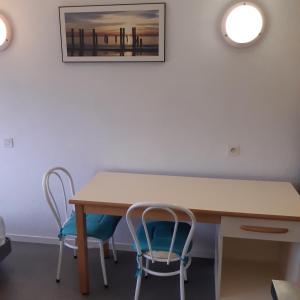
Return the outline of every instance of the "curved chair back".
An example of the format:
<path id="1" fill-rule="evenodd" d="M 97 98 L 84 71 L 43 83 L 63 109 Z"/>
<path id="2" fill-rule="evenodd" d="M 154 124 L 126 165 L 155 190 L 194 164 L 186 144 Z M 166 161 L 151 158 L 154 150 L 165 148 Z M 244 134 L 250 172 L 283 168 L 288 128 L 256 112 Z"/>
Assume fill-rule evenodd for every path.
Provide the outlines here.
<path id="1" fill-rule="evenodd" d="M 48 170 L 45 174 L 43 178 L 43 183 L 42 181 L 45 197 L 50 208 L 55 218 L 60 229 L 61 229 L 63 225 L 70 215 L 72 211 L 71 207 L 68 203 L 68 195 L 72 197 L 75 193 L 74 183 L 70 173 L 66 169 L 62 167 L 56 167 Z M 50 178 L 55 177 L 58 179 L 59 187 L 62 193 L 63 197 L 63 209 L 59 208 L 61 207 L 57 201 L 54 196 L 54 190 L 57 194 L 57 189 L 53 189 L 50 185 Z M 68 182 L 68 190 L 65 188 Z"/>
<path id="2" fill-rule="evenodd" d="M 138 209 L 142 209 L 141 217 L 142 225 L 144 229 L 150 255 L 152 262 L 156 261 L 165 262 L 168 264 L 170 263 L 174 245 L 176 238 L 178 226 L 178 212 L 184 213 L 188 217 L 191 224 L 190 230 L 184 245 L 183 250 L 181 254 L 181 259 L 185 259 L 190 245 L 195 228 L 196 220 L 194 215 L 189 209 L 182 207 L 174 205 L 159 203 L 145 203 L 141 202 L 132 205 L 128 210 L 126 215 L 126 219 L 128 224 L 129 229 L 134 241 L 138 255 L 140 256 L 143 254 L 141 248 L 140 242 L 137 236 L 135 228 L 132 221 L 132 216 L 134 211 Z M 167 259 L 157 259 L 153 254 L 151 242 L 147 226 L 146 219 L 147 214 L 154 210 L 160 210 L 166 212 L 170 215 L 174 222 L 174 227 L 171 240 L 170 247 L 168 252 Z"/>

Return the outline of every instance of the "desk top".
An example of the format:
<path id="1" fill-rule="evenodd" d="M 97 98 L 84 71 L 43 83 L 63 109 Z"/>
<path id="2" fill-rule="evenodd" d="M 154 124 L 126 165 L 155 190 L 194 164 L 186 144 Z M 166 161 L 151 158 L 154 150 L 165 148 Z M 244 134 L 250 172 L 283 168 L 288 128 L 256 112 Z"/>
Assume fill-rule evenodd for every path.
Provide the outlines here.
<path id="1" fill-rule="evenodd" d="M 290 283 L 286 281 L 273 280 L 272 283 L 272 295 L 274 300 L 300 300 L 300 286 L 297 286 Z"/>
<path id="2" fill-rule="evenodd" d="M 300 196 L 292 185 L 287 182 L 261 181 L 217 179 L 193 177 L 170 176 L 158 175 L 149 175 L 128 173 L 100 172 L 69 201 L 74 204 L 115 207 L 127 207 L 136 202 L 159 202 L 170 203 L 186 207 L 198 212 L 202 212 L 208 214 L 234 216 L 239 216 L 300 221 Z"/>

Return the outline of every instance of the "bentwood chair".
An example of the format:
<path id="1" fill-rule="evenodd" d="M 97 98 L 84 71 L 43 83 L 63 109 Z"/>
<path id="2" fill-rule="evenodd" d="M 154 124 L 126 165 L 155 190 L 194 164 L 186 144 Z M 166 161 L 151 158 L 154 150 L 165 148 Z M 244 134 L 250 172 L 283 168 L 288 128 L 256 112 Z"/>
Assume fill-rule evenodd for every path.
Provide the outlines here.
<path id="1" fill-rule="evenodd" d="M 188 209 L 173 205 L 146 203 L 136 203 L 128 209 L 126 217 L 129 229 L 134 241 L 134 247 L 137 252 L 137 262 L 138 266 L 136 287 L 134 300 L 139 300 L 140 289 L 143 272 L 145 276 L 152 275 L 164 277 L 171 276 L 180 275 L 180 299 L 184 300 L 185 296 L 184 281 L 187 281 L 187 270 L 191 263 L 191 257 L 189 256 L 192 246 L 192 238 L 195 228 L 196 220 L 194 214 Z M 151 270 L 149 262 L 153 263 L 157 262 L 169 265 L 178 261 L 180 268 L 172 272 L 160 272 Z M 175 221 L 146 221 L 146 215 L 154 210 L 158 210 L 166 212 Z M 132 221 L 132 217 L 135 210 L 142 210 L 141 217 L 141 224 L 136 230 Z M 178 212 L 184 213 L 191 222 L 187 223 L 178 221 Z M 144 258 L 146 263 L 143 262 Z"/>
<path id="2" fill-rule="evenodd" d="M 59 231 L 58 235 L 60 247 L 57 268 L 56 281 L 59 282 L 60 278 L 63 251 L 63 247 L 65 246 L 74 250 L 74 258 L 76 258 L 76 252 L 77 248 L 76 243 L 76 221 L 74 209 L 74 206 L 68 204 L 68 196 L 70 197 L 75 194 L 74 183 L 70 173 L 64 167 L 55 167 L 46 172 L 43 178 L 43 187 L 46 199 L 59 227 Z M 115 248 L 113 235 L 121 217 L 117 216 L 90 214 L 86 214 L 86 229 L 87 237 L 93 238 L 99 240 L 101 265 L 103 274 L 104 286 L 108 286 L 104 254 L 104 243 L 111 239 L 112 248 L 114 261 L 117 262 L 117 257 Z M 67 236 L 75 239 L 74 245 L 66 240 Z M 56 200 L 58 197 L 62 197 L 62 203 L 60 203 Z M 52 177 L 56 178 L 55 183 L 54 178 L 50 181 Z M 54 189 L 54 183 L 57 184 Z"/>

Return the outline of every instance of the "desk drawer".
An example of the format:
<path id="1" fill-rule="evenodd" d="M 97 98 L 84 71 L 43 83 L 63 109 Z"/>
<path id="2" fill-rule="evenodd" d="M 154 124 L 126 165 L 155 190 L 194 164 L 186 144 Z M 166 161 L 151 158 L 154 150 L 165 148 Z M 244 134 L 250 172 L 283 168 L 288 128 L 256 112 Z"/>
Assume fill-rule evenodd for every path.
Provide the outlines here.
<path id="1" fill-rule="evenodd" d="M 220 232 L 222 236 L 251 239 L 269 240 L 276 241 L 296 242 L 300 242 L 300 222 L 286 221 L 269 220 L 246 218 L 222 217 L 221 221 Z"/>

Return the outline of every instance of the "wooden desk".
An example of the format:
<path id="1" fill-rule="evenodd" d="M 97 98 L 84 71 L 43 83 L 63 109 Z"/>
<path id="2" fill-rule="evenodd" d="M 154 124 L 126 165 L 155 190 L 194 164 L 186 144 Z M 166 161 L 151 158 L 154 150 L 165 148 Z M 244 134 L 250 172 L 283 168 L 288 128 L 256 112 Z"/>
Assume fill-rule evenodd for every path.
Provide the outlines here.
<path id="1" fill-rule="evenodd" d="M 272 288 L 271 288 L 273 300 L 300 300 L 300 286 L 297 286 L 285 281 L 273 280 L 272 283 Z"/>
<path id="2" fill-rule="evenodd" d="M 131 204 L 139 201 L 172 203 L 190 208 L 194 213 L 199 222 L 220 224 L 223 216 L 281 220 L 300 221 L 300 205 L 299 196 L 291 184 L 286 182 L 253 181 L 243 180 L 210 179 L 206 178 L 172 176 L 148 175 L 125 173 L 100 172 L 92 180 L 71 199 L 70 203 L 75 205 L 77 221 L 78 241 L 78 259 L 81 293 L 89 294 L 88 264 L 87 259 L 87 247 L 85 227 L 85 213 L 103 213 L 117 215 L 125 215 L 128 208 Z"/>

